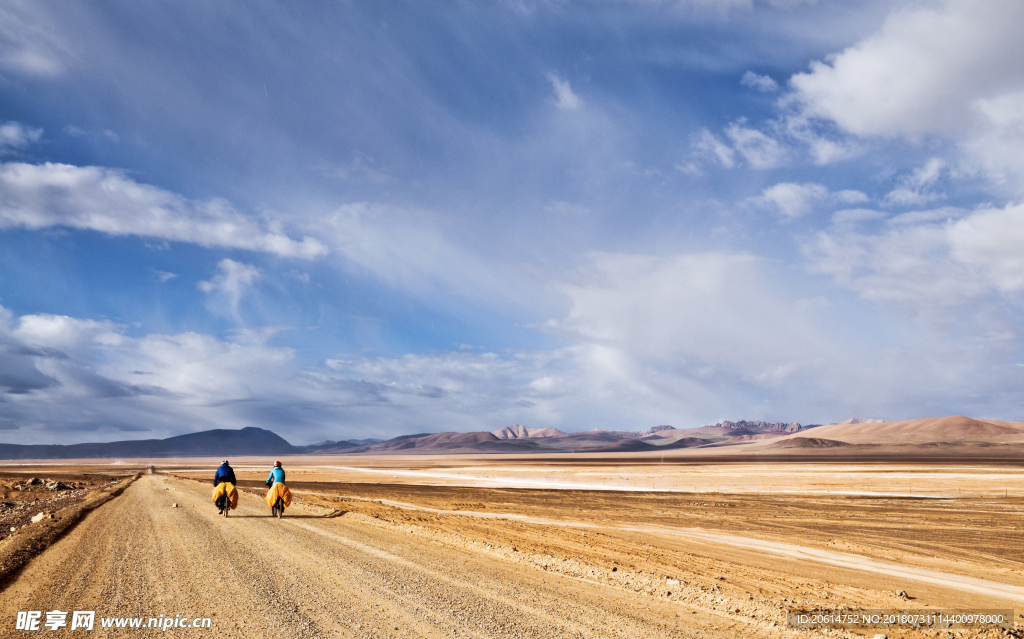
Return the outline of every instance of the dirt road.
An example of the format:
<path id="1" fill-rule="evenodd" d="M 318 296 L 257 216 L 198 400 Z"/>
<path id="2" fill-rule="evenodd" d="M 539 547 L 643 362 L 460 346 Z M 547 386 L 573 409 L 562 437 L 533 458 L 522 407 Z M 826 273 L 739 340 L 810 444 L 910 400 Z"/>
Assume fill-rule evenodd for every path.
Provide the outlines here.
<path id="1" fill-rule="evenodd" d="M 461 516 L 488 519 L 514 520 L 547 526 L 567 526 L 608 531 L 618 530 L 648 535 L 675 536 L 707 541 L 717 545 L 733 546 L 781 557 L 856 570 L 878 575 L 931 584 L 939 584 L 951 589 L 990 597 L 1017 605 L 1024 604 L 1024 587 L 1003 583 L 997 581 L 905 566 L 890 562 L 879 561 L 859 555 L 818 549 L 790 543 L 782 543 L 731 534 L 716 534 L 700 530 L 645 526 L 602 526 L 579 522 L 568 522 L 534 517 L 469 511 L 448 511 Z M 409 510 L 440 513 L 444 511 L 391 500 L 379 500 L 385 503 Z"/>
<path id="2" fill-rule="evenodd" d="M 338 637 L 498 637 L 607 638 L 794 636 L 767 619 L 746 618 L 643 593 L 637 593 L 510 562 L 477 551 L 438 544 L 377 525 L 368 516 L 325 516 L 325 510 L 291 508 L 284 520 L 269 518 L 269 508 L 256 496 L 243 493 L 238 509 L 228 518 L 218 517 L 210 499 L 210 486 L 159 476 L 144 476 L 117 499 L 92 513 L 66 536 L 27 566 L 0 594 L 0 635 L 30 636 L 13 630 L 17 611 L 95 610 L 97 620 L 91 637 L 151 635 L 157 630 L 101 629 L 101 617 L 155 617 L 212 618 L 209 629 L 169 629 L 170 634 L 207 637 L 333 638 Z M 79 636 L 79 632 L 65 628 L 44 636 Z"/>

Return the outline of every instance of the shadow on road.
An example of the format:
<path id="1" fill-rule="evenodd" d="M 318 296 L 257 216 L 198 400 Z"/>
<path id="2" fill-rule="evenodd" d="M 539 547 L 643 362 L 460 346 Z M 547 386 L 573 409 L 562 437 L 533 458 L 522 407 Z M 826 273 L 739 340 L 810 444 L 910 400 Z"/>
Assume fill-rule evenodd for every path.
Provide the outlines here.
<path id="1" fill-rule="evenodd" d="M 309 518 L 314 519 L 331 518 L 339 516 L 335 514 L 327 514 L 325 515 L 285 515 L 282 519 L 305 519 Z M 240 515 L 231 515 L 226 519 L 232 519 L 257 518 L 262 519 L 273 518 L 272 515 Z M 223 516 L 213 513 L 215 516 L 223 518 Z"/>

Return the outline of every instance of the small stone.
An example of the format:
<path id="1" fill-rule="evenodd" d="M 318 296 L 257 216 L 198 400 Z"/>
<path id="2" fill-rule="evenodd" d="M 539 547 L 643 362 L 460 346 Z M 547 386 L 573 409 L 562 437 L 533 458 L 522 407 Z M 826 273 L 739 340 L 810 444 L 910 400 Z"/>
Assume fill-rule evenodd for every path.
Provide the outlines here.
<path id="1" fill-rule="evenodd" d="M 874 635 L 873 639 L 887 639 L 887 635 L 883 634 L 878 634 Z"/>
<path id="2" fill-rule="evenodd" d="M 172 506 L 172 508 L 177 508 L 179 507 L 178 503 L 173 503 Z"/>
<path id="3" fill-rule="evenodd" d="M 31 518 L 31 523 L 36 523 L 40 521 L 45 517 L 45 513 L 39 513 L 37 514 Z"/>

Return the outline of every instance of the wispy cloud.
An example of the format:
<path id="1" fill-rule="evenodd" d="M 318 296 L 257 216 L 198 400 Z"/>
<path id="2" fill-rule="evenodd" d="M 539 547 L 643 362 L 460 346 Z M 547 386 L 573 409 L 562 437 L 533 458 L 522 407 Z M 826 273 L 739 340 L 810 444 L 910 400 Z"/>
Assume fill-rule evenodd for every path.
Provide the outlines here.
<path id="1" fill-rule="evenodd" d="M 768 93 L 777 91 L 779 87 L 777 82 L 769 76 L 765 75 L 760 75 L 748 70 L 741 78 L 740 83 L 744 86 L 751 88 L 763 93 Z"/>
<path id="2" fill-rule="evenodd" d="M 18 122 L 7 122 L 0 125 L 0 154 L 12 149 L 22 149 L 39 140 L 43 133 L 42 129 L 36 128 L 28 127 Z"/>
<path id="3" fill-rule="evenodd" d="M 555 92 L 556 103 L 556 107 L 563 110 L 572 111 L 578 110 L 583 102 L 580 99 L 573 91 L 568 81 L 562 79 L 554 74 L 548 74 L 548 80 L 550 81 Z"/>
<path id="4" fill-rule="evenodd" d="M 33 2 L 27 2 L 20 0 L 12 0 L 0 6 L 0 69 L 29 76 L 52 77 L 64 72 L 67 61 L 72 57 L 66 44 L 58 34 L 58 30 L 48 16 L 46 7 Z"/>
<path id="5" fill-rule="evenodd" d="M 228 312 L 240 323 L 239 304 L 244 293 L 248 289 L 261 279 L 262 273 L 257 267 L 225 258 L 217 264 L 219 273 L 208 281 L 201 281 L 197 283 L 197 288 L 204 293 L 217 295 L 225 302 Z"/>
<path id="6" fill-rule="evenodd" d="M 785 220 L 790 221 L 806 215 L 821 206 L 828 204 L 841 204 L 845 205 L 862 203 L 870 200 L 866 194 L 855 190 L 843 190 L 833 193 L 823 185 L 815 183 L 800 184 L 789 182 L 783 182 L 764 189 L 760 195 L 746 200 L 746 204 L 759 208 L 771 210 L 779 215 Z"/>
<path id="7" fill-rule="evenodd" d="M 197 244 L 201 246 L 236 248 L 279 254 L 283 256 L 311 259 L 328 253 L 323 243 L 309 236 L 297 241 L 280 232 L 269 231 L 250 217 L 244 216 L 224 200 L 192 201 L 166 190 L 134 181 L 121 171 L 95 166 L 82 167 L 53 163 L 38 164 L 4 163 L 0 165 L 0 194 L 5 204 L 0 210 L 0 228 L 21 228 L 36 229 L 58 226 L 92 230 L 114 235 L 130 235 Z"/>

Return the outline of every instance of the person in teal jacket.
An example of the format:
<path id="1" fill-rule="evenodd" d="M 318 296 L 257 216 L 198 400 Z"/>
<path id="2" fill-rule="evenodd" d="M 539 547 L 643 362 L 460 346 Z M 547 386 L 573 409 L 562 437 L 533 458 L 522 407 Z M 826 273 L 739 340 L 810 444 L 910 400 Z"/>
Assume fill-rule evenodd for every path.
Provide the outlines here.
<path id="1" fill-rule="evenodd" d="M 280 482 L 285 483 L 285 472 L 282 467 L 280 461 L 276 461 L 266 481 L 267 487 L 272 487 L 274 483 Z"/>

